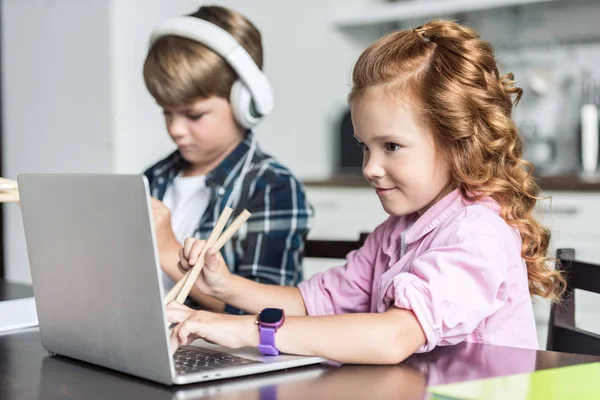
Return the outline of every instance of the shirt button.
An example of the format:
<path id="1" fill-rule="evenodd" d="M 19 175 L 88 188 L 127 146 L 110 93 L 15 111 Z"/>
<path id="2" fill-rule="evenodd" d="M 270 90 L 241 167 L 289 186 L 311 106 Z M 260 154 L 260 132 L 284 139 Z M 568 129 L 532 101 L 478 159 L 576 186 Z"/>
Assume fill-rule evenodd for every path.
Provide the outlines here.
<path id="1" fill-rule="evenodd" d="M 217 191 L 217 192 L 219 196 L 223 196 L 225 193 L 225 189 L 222 187 L 220 187 Z"/>

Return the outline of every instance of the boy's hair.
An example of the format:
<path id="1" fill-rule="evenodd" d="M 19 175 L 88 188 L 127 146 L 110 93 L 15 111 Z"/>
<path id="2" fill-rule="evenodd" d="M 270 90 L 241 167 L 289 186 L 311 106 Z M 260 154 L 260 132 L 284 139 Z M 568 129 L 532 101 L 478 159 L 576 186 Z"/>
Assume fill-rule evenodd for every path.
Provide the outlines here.
<path id="1" fill-rule="evenodd" d="M 150 93 L 161 106 L 176 107 L 187 105 L 200 98 L 215 96 L 229 100 L 230 92 L 233 84 L 238 77 L 234 71 L 222 57 L 201 43 L 185 38 L 177 36 L 165 36 L 158 39 L 151 47 L 148 52 L 143 69 L 144 80 Z M 246 18 L 238 12 L 219 6 L 201 6 L 192 16 L 210 22 L 231 34 L 250 55 L 258 67 L 262 70 L 263 60 L 263 52 L 261 35 L 257 28 Z"/>
<path id="2" fill-rule="evenodd" d="M 460 190 L 464 197 L 472 200 L 489 195 L 500 204 L 502 218 L 517 229 L 522 239 L 522 257 L 526 261 L 531 295 L 558 299 L 564 290 L 565 280 L 550 264 L 547 254 L 551 231 L 538 222 L 532 215 L 540 190 L 533 177 L 533 165 L 522 158 L 522 142 L 512 118 L 513 99 L 516 106 L 523 90 L 515 87 L 512 74 L 500 75 L 491 45 L 480 38 L 478 32 L 454 22 L 440 20 L 430 22 L 412 30 L 396 31 L 378 40 L 362 53 L 353 69 L 353 86 L 349 98 L 350 102 L 361 101 L 371 88 L 378 87 L 386 91 L 392 98 L 416 104 L 421 125 L 433 135 L 438 148 L 451 164 L 451 184 Z"/>

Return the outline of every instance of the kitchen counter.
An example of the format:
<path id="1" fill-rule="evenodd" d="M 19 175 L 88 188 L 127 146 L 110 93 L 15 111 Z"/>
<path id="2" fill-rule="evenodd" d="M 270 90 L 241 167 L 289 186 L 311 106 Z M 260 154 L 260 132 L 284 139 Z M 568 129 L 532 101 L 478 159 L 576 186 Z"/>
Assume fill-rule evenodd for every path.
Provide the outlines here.
<path id="1" fill-rule="evenodd" d="M 590 192 L 600 192 L 600 176 L 593 178 L 585 179 L 576 175 L 558 175 L 554 176 L 544 176 L 536 178 L 543 191 L 567 191 Z M 307 187 L 364 187 L 369 186 L 361 174 L 355 174 L 337 174 L 325 179 L 317 180 L 305 180 L 304 183 Z"/>

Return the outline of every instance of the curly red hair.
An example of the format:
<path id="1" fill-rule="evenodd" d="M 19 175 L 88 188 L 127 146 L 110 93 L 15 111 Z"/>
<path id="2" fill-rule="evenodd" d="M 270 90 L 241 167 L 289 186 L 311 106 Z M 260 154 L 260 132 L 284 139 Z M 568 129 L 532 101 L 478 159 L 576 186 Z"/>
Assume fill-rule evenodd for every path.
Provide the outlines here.
<path id="1" fill-rule="evenodd" d="M 532 214 L 541 191 L 533 176 L 533 165 L 522 158 L 522 142 L 512 118 L 512 111 L 522 95 L 522 89 L 515 86 L 513 74 L 500 75 L 491 44 L 481 39 L 476 31 L 451 21 L 430 21 L 417 29 L 393 32 L 378 40 L 362 53 L 353 69 L 353 86 L 349 98 L 350 102 L 361 99 L 370 88 L 383 87 L 392 97 L 412 100 L 418 104 L 421 122 L 433 135 L 437 146 L 451 164 L 451 186 L 459 189 L 465 198 L 472 200 L 487 196 L 494 198 L 500 204 L 502 218 L 519 231 L 522 241 L 521 254 L 527 265 L 530 292 L 532 296 L 540 296 L 555 300 L 560 298 L 565 286 L 564 278 L 553 267 L 547 253 L 551 235 L 550 230 L 538 222 Z"/>

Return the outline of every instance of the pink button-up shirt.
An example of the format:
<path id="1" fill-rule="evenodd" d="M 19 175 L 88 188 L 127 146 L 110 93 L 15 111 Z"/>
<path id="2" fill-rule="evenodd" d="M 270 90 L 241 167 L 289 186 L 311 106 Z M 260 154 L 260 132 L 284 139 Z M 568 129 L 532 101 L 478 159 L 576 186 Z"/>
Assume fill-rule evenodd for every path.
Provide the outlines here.
<path id="1" fill-rule="evenodd" d="M 418 352 L 427 352 L 439 345 L 450 345 L 465 341 L 537 349 L 538 343 L 525 263 L 520 254 L 522 241 L 518 232 L 499 216 L 500 207 L 493 199 L 487 198 L 477 202 L 467 202 L 456 189 L 420 216 L 416 214 L 398 217 L 390 217 L 369 236 L 362 248 L 348 254 L 346 264 L 318 274 L 299 285 L 309 315 L 326 315 L 359 312 L 384 312 L 392 306 L 413 311 L 425 333 L 427 342 Z"/>

